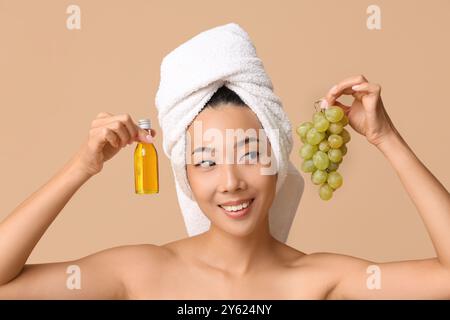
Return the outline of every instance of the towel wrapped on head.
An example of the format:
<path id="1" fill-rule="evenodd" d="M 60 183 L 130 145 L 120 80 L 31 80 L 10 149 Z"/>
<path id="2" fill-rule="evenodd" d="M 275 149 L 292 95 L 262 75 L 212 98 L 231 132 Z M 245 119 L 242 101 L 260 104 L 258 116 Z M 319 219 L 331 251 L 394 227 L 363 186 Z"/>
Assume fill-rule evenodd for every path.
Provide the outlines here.
<path id="1" fill-rule="evenodd" d="M 164 57 L 161 66 L 161 78 L 155 101 L 158 112 L 158 119 L 163 135 L 163 150 L 170 159 L 174 175 L 178 199 L 189 237 L 208 231 L 211 222 L 198 206 L 188 182 L 186 171 L 186 130 L 194 119 L 217 90 L 224 85 L 236 93 L 257 116 L 269 140 L 276 160 L 277 177 L 276 195 L 269 213 L 269 223 L 271 235 L 285 243 L 304 188 L 303 178 L 288 158 L 292 149 L 292 131 L 290 122 L 282 107 L 280 99 L 274 94 L 272 82 L 266 73 L 261 60 L 257 57 L 256 50 L 248 34 L 237 24 L 231 23 L 202 32 L 181 45 Z"/>

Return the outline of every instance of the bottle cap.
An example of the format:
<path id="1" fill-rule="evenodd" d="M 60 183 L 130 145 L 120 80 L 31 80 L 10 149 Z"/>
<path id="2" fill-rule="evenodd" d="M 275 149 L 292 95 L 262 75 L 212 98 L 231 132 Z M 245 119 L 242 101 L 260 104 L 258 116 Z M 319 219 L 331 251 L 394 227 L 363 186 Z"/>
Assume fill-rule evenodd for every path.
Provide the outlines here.
<path id="1" fill-rule="evenodd" d="M 143 119 L 139 119 L 138 122 L 138 126 L 143 129 L 151 129 L 151 120 L 147 118 Z"/>

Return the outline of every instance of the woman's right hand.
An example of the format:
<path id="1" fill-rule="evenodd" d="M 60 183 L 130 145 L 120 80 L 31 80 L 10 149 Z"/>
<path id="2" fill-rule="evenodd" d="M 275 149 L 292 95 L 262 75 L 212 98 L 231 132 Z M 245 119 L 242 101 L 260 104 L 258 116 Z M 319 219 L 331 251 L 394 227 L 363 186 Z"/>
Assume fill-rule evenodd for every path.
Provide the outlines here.
<path id="1" fill-rule="evenodd" d="M 103 167 L 103 163 L 110 159 L 115 155 L 124 147 L 135 142 L 151 143 L 153 138 L 156 134 L 155 130 L 151 128 L 151 139 L 147 140 L 148 130 L 140 128 L 133 120 L 130 115 L 126 114 L 115 115 L 105 112 L 100 112 L 92 122 L 87 141 L 82 146 L 75 157 L 74 162 L 77 167 L 90 176 L 92 176 L 100 172 Z"/>
<path id="2" fill-rule="evenodd" d="M 379 84 L 371 83 L 362 75 L 350 77 L 343 80 L 336 85 L 327 93 L 325 102 L 329 105 L 336 105 L 340 106 L 348 117 L 350 125 L 355 131 L 364 136 L 369 142 L 375 146 L 379 146 L 384 141 L 393 134 L 398 134 L 396 129 L 385 109 L 381 97 L 381 87 Z M 342 95 L 351 95 L 355 98 L 350 107 L 336 100 Z"/>

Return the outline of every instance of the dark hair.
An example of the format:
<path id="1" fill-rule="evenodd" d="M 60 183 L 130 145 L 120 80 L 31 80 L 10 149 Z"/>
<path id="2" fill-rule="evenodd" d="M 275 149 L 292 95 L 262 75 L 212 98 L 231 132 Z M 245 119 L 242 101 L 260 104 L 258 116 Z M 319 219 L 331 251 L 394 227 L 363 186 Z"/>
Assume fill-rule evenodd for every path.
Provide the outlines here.
<path id="1" fill-rule="evenodd" d="M 239 106 L 245 107 L 247 106 L 237 94 L 226 86 L 222 86 L 216 91 L 210 99 L 205 105 L 205 108 L 209 107 L 213 108 L 218 106 L 218 105 L 231 103 L 236 105 Z"/>

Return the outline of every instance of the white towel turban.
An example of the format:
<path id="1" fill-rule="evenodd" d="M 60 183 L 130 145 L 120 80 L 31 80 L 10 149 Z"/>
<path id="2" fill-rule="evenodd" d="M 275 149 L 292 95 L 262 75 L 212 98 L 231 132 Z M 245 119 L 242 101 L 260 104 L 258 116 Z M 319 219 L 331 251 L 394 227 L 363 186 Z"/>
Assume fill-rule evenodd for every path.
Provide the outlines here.
<path id="1" fill-rule="evenodd" d="M 170 159 L 174 175 L 178 199 L 189 237 L 208 231 L 211 222 L 199 207 L 190 188 L 186 173 L 186 130 L 191 123 L 216 91 L 224 85 L 236 93 L 258 117 L 270 142 L 275 157 L 278 174 L 275 199 L 269 211 L 269 219 L 270 233 L 278 240 L 285 243 L 304 188 L 304 182 L 296 167 L 288 160 L 292 147 L 292 131 L 290 122 L 282 107 L 280 99 L 274 94 L 272 82 L 266 73 L 261 60 L 257 57 L 255 48 L 248 34 L 238 24 L 230 23 L 203 32 L 182 44 L 164 57 L 161 66 L 161 79 L 155 101 L 158 112 L 158 119 L 163 135 L 163 150 Z"/>

